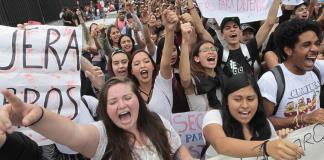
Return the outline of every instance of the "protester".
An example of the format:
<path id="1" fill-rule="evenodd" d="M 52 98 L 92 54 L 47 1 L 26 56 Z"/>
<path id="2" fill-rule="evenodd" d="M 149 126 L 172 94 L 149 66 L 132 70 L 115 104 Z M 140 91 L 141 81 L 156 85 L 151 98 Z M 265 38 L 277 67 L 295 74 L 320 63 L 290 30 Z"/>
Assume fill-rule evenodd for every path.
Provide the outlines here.
<path id="1" fill-rule="evenodd" d="M 324 109 L 320 109 L 320 86 L 324 84 L 324 62 L 321 60 L 316 60 L 319 52 L 319 47 L 322 40 L 320 31 L 318 25 L 314 22 L 308 20 L 294 19 L 281 24 L 274 34 L 274 37 L 276 44 L 281 51 L 287 55 L 287 59 L 277 67 L 282 71 L 282 76 L 284 87 L 278 87 L 279 85 L 276 80 L 279 76 L 274 76 L 273 72 L 269 71 L 262 76 L 258 82 L 262 95 L 265 109 L 267 115 L 275 127 L 277 129 L 289 127 L 294 128 L 298 128 L 324 121 Z M 278 95 L 278 90 L 283 88 L 283 92 L 282 96 Z M 318 69 L 318 74 L 315 72 L 314 67 Z"/>
<path id="2" fill-rule="evenodd" d="M 225 85 L 222 108 L 219 110 L 215 109 L 207 112 L 204 118 L 202 127 L 204 137 L 210 146 L 208 148 L 206 152 L 206 159 L 209 158 L 230 159 L 230 157 L 244 158 L 251 157 L 259 157 L 267 159 L 267 155 L 275 159 L 297 159 L 304 155 L 303 150 L 295 144 L 283 139 L 267 140 L 276 137 L 276 133 L 273 127 L 266 117 L 262 103 L 262 98 L 257 84 L 253 77 L 246 73 L 239 73 L 229 79 Z M 288 135 L 285 132 L 282 136 Z"/>
<path id="3" fill-rule="evenodd" d="M 267 18 L 256 34 L 255 38 L 249 41 L 246 45 L 240 43 L 240 38 L 242 34 L 242 31 L 240 27 L 240 19 L 237 17 L 225 17 L 222 21 L 220 28 L 223 36 L 227 46 L 224 46 L 219 43 L 216 44 L 217 48 L 219 48 L 219 52 L 218 57 L 219 61 L 218 65 L 221 66 L 224 72 L 227 76 L 231 76 L 241 72 L 245 72 L 254 75 L 254 64 L 259 58 L 259 49 L 267 37 L 270 31 L 276 20 L 278 10 L 281 0 L 274 0 L 270 9 L 268 13 L 268 17 Z"/>
<path id="4" fill-rule="evenodd" d="M 174 130 L 168 121 L 161 117 L 148 111 L 143 100 L 137 91 L 136 85 L 129 78 L 111 78 L 105 85 L 101 93 L 97 112 L 101 121 L 92 124 L 84 125 L 80 125 L 36 105 L 23 103 L 20 99 L 8 91 L 3 91 L 4 96 L 8 99 L 10 104 L 1 107 L 0 112 L 0 124 L 1 134 L 7 132 L 11 125 L 18 125 L 29 126 L 30 128 L 55 141 L 68 146 L 73 149 L 78 151 L 85 156 L 95 159 L 109 158 L 113 159 L 143 159 L 145 157 L 151 159 L 159 159 L 170 160 L 174 157 L 180 156 L 185 159 L 190 158 L 190 154 L 186 152 L 185 148 L 181 147 L 180 137 Z M 11 115 L 16 115 L 14 119 Z"/>

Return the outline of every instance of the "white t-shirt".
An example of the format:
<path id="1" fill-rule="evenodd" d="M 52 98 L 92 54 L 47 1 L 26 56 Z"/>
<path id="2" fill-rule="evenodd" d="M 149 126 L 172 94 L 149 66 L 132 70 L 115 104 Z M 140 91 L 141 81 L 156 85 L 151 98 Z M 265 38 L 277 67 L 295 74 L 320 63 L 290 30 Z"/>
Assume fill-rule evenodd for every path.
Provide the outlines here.
<path id="1" fill-rule="evenodd" d="M 284 64 L 279 64 L 283 72 L 285 80 L 285 90 L 283 96 L 279 105 L 278 106 L 278 110 L 274 116 L 285 118 L 283 117 L 293 117 L 299 114 L 299 115 L 304 114 L 308 114 L 314 111 L 320 107 L 320 97 L 319 99 L 320 91 L 320 87 L 321 85 L 316 75 L 313 71 L 309 71 L 302 75 L 298 75 L 294 74 L 288 70 Z M 276 105 L 277 91 L 277 84 L 274 76 L 269 70 L 259 79 L 258 83 L 262 96 L 270 101 Z M 316 60 L 315 65 L 321 72 L 322 69 L 321 75 L 322 85 L 324 81 L 324 61 Z"/>
<path id="2" fill-rule="evenodd" d="M 173 102 L 172 82 L 172 78 L 168 79 L 163 78 L 161 74 L 159 73 L 156 77 L 153 89 L 151 98 L 147 106 L 149 110 L 159 114 L 170 121 L 171 121 L 172 110 Z"/>
<path id="3" fill-rule="evenodd" d="M 222 126 L 222 119 L 221 114 L 219 110 L 214 109 L 209 111 L 205 114 L 202 125 L 202 129 L 208 125 L 211 124 L 217 124 L 221 126 Z M 226 159 L 241 159 L 239 158 L 234 158 L 223 155 L 218 154 L 212 146 L 210 145 L 206 151 L 205 155 L 206 159 L 208 158 L 212 158 L 216 160 Z M 277 135 L 273 126 L 269 120 L 268 121 L 270 126 L 271 132 L 271 137 L 269 138 L 273 138 L 277 137 Z M 250 159 L 248 158 L 244 158 L 244 160 Z M 251 159 L 255 159 L 255 156 L 254 158 Z M 204 140 L 205 142 L 205 139 Z"/>
<path id="4" fill-rule="evenodd" d="M 99 139 L 99 143 L 95 154 L 92 158 L 92 160 L 101 160 L 105 152 L 108 141 L 106 133 L 106 129 L 102 121 L 98 121 L 98 122 L 93 123 L 97 128 L 99 130 L 99 134 L 100 138 Z M 156 151 L 156 149 L 149 139 L 148 142 L 147 144 L 149 145 L 150 149 L 148 147 L 144 146 L 134 146 L 133 150 L 136 155 L 139 156 L 140 160 L 163 160 L 160 156 Z M 171 126 L 170 122 L 161 116 L 160 117 L 161 119 L 167 131 L 168 131 L 167 134 L 171 148 L 172 153 L 175 153 L 177 150 L 181 145 L 181 140 L 179 136 L 172 126 Z"/>

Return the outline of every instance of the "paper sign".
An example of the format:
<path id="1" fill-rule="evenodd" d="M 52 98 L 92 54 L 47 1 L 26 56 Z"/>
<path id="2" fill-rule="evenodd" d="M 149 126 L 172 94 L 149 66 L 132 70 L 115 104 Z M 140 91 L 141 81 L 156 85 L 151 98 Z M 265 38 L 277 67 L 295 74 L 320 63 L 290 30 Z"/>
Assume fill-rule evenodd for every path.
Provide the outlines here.
<path id="1" fill-rule="evenodd" d="M 272 4 L 273 0 L 197 0 L 197 3 L 200 10 L 203 16 L 207 18 L 215 18 L 219 25 L 224 17 L 232 17 L 236 16 L 240 18 L 241 23 L 264 20 L 266 19 L 269 11 Z M 278 11 L 278 16 L 280 16 L 282 12 Z"/>
<path id="2" fill-rule="evenodd" d="M 55 26 L 28 26 L 28 29 L 24 30 L 4 26 L 0 26 L 0 89 L 6 88 L 13 92 L 23 101 L 29 103 L 35 103 L 63 116 L 73 119 L 77 114 L 77 110 L 80 98 L 80 58 L 82 46 L 82 34 L 81 29 L 73 27 Z M 37 142 L 42 146 L 51 142 L 27 128 L 21 127 L 20 130 Z M 7 102 L 1 94 L 0 97 L 1 106 Z"/>
<path id="3" fill-rule="evenodd" d="M 303 1 L 305 0 L 282 0 L 282 4 L 289 5 L 298 5 L 305 2 Z"/>
<path id="4" fill-rule="evenodd" d="M 302 156 L 301 160 L 316 160 L 323 159 L 324 155 L 323 149 L 324 147 L 324 124 L 315 124 L 310 126 L 294 131 L 293 133 L 289 134 L 287 138 L 299 146 L 304 150 L 306 156 Z"/>
<path id="5" fill-rule="evenodd" d="M 324 124 L 316 124 L 300 129 L 299 129 L 289 134 L 287 137 L 288 140 L 296 144 L 304 150 L 305 154 L 305 156 L 301 157 L 301 160 L 322 160 L 324 156 L 323 147 L 324 149 Z M 237 159 L 239 158 L 234 158 L 221 155 L 216 156 L 207 160 L 218 160 Z M 259 158 L 255 157 L 252 157 L 248 158 L 243 158 L 243 160 L 256 160 Z M 268 159 L 272 159 L 270 156 Z"/>
<path id="6" fill-rule="evenodd" d="M 202 125 L 202 121 L 204 116 L 206 112 L 196 112 L 192 111 L 194 112 L 188 112 L 173 114 L 171 120 L 173 121 L 171 122 L 174 128 L 178 133 L 180 135 L 182 144 L 183 144 L 188 147 L 191 153 L 195 158 L 199 158 L 202 149 L 205 145 L 204 140 L 203 142 Z"/>

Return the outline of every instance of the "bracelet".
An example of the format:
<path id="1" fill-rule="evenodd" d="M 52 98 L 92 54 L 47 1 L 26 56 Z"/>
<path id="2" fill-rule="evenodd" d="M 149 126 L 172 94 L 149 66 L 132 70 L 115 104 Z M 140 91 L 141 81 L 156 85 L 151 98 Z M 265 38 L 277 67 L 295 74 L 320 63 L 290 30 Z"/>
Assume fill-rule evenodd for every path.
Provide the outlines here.
<path id="1" fill-rule="evenodd" d="M 269 155 L 267 151 L 267 144 L 269 140 L 265 140 L 267 141 L 264 141 L 263 146 L 263 152 L 265 156 L 269 157 Z"/>
<path id="2" fill-rule="evenodd" d="M 41 115 L 38 120 L 37 120 L 31 124 L 29 125 L 28 126 L 28 127 L 34 125 L 40 121 L 43 117 L 44 113 L 44 109 L 42 107 L 38 107 L 41 109 Z"/>
<path id="3" fill-rule="evenodd" d="M 191 7 L 193 8 L 187 8 L 188 11 L 192 11 L 190 10 L 195 9 L 195 6 Z"/>

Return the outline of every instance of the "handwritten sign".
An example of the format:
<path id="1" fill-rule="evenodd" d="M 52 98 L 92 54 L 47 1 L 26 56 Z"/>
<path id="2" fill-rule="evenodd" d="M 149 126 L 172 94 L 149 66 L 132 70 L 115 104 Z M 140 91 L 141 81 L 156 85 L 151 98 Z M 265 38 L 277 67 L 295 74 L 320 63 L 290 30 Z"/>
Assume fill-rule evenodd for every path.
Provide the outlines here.
<path id="1" fill-rule="evenodd" d="M 305 0 L 282 0 L 282 4 L 289 5 L 298 5 L 305 2 L 303 1 Z"/>
<path id="2" fill-rule="evenodd" d="M 315 124 L 301 129 L 299 129 L 289 134 L 287 137 L 288 140 L 296 144 L 304 150 L 305 154 L 305 156 L 301 157 L 301 160 L 315 160 L 322 159 L 324 156 L 323 147 L 324 149 L 324 124 Z M 223 155 L 222 155 L 218 155 L 215 157 L 207 159 L 210 160 L 218 160 L 235 159 L 239 159 L 237 158 L 228 157 Z M 252 157 L 248 158 L 242 158 L 245 160 L 256 160 L 259 158 L 255 157 Z M 270 156 L 268 159 L 272 159 Z"/>
<path id="3" fill-rule="evenodd" d="M 265 20 L 272 4 L 273 0 L 197 0 L 197 3 L 200 10 L 203 16 L 207 18 L 215 18 L 218 23 L 219 24 L 220 24 L 223 18 L 226 17 L 231 17 L 236 16 L 240 18 L 241 23 L 243 23 L 255 21 Z M 281 15 L 281 12 L 279 12 L 278 15 Z"/>
<path id="4" fill-rule="evenodd" d="M 183 112 L 185 113 L 181 113 L 173 114 L 171 119 L 172 121 L 171 123 L 180 136 L 181 138 L 181 142 L 186 146 L 187 146 L 191 153 L 194 157 L 199 158 L 202 149 L 205 145 L 205 144 L 203 140 L 202 127 L 202 121 L 204 116 L 206 112 Z"/>
<path id="5" fill-rule="evenodd" d="M 323 147 L 324 149 L 324 124 L 315 124 L 310 126 L 294 131 L 293 133 L 289 134 L 287 138 L 299 146 L 304 150 L 306 156 L 304 156 L 300 159 L 305 160 L 311 160 L 322 159 L 324 156 Z"/>
<path id="6" fill-rule="evenodd" d="M 80 98 L 80 57 L 82 46 L 82 33 L 80 29 L 72 27 L 54 26 L 30 26 L 25 30 L 19 30 L 15 28 L 0 26 L 0 88 L 7 88 L 19 97 L 25 102 L 30 103 L 34 103 L 44 107 L 54 112 L 72 119 L 76 116 Z M 27 128 L 21 127 L 20 130 L 36 141 L 41 145 L 49 144 L 51 142 Z M 0 105 L 4 104 L 8 101 L 0 94 Z"/>

